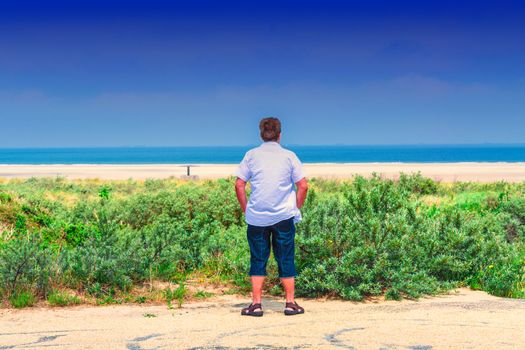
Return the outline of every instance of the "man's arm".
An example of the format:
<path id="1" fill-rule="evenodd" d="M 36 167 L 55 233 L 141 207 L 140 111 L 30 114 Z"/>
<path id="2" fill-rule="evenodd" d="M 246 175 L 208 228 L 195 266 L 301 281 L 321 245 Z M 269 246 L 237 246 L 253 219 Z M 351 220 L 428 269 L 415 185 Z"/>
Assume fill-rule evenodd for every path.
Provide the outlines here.
<path id="1" fill-rule="evenodd" d="M 245 187 L 247 182 L 239 178 L 237 178 L 235 185 L 235 189 L 237 197 L 243 213 L 246 211 L 247 202 L 246 191 Z"/>
<path id="2" fill-rule="evenodd" d="M 302 178 L 302 179 L 297 182 L 296 181 L 297 191 L 297 208 L 299 208 L 300 209 L 303 205 L 307 195 L 308 188 L 308 184 L 306 178 Z"/>

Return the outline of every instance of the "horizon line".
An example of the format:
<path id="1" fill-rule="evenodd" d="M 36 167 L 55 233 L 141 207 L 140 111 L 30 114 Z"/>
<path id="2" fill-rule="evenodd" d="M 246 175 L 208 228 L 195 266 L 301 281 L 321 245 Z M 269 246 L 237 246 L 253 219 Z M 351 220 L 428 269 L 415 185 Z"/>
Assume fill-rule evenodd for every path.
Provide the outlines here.
<path id="1" fill-rule="evenodd" d="M 374 144 L 344 144 L 340 143 L 336 144 L 305 144 L 281 143 L 282 146 L 301 147 L 433 147 L 437 146 L 442 147 L 467 146 L 525 146 L 525 143 L 508 143 L 486 142 L 484 143 L 424 143 Z M 127 148 L 131 149 L 136 148 L 159 149 L 166 148 L 225 148 L 248 147 L 252 147 L 260 145 L 262 142 L 258 143 L 241 145 L 176 145 L 158 146 L 136 145 L 104 146 L 47 146 L 25 147 L 0 147 L 0 150 L 41 150 L 64 149 L 120 149 Z"/>

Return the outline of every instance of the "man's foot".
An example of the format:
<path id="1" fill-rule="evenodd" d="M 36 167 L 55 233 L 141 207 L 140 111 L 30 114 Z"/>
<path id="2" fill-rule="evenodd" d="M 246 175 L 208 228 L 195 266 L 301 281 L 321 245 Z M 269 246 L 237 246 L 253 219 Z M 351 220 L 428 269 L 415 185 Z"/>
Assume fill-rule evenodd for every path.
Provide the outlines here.
<path id="1" fill-rule="evenodd" d="M 263 313 L 261 304 L 260 303 L 252 304 L 254 303 L 250 304 L 247 308 L 243 308 L 241 312 L 241 315 L 248 316 L 253 316 L 258 317 L 263 316 Z"/>
<path id="2" fill-rule="evenodd" d="M 293 315 L 302 314 L 306 311 L 304 309 L 295 302 L 286 302 L 285 311 L 284 309 L 284 314 L 288 316 L 289 315 Z"/>

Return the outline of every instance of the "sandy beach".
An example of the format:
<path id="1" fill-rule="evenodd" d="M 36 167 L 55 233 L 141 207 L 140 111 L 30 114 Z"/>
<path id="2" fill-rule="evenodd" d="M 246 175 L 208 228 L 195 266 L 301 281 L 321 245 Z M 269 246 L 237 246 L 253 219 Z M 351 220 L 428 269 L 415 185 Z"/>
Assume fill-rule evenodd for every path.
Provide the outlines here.
<path id="1" fill-rule="evenodd" d="M 375 172 L 386 178 L 397 178 L 401 172 L 409 174 L 420 172 L 424 176 L 443 182 L 465 181 L 486 182 L 502 181 L 515 182 L 525 181 L 525 163 L 501 163 L 336 163 L 312 163 L 304 164 L 304 169 L 308 177 L 335 179 L 351 178 L 354 174 L 369 176 Z M 184 177 L 187 173 L 187 166 L 179 164 L 157 164 L 99 165 L 83 164 L 75 165 L 10 165 L 0 164 L 0 178 L 58 177 L 64 177 L 70 179 L 86 179 L 91 178 L 119 180 L 178 177 Z M 209 179 L 222 178 L 234 175 L 238 164 L 200 164 L 191 166 L 190 175 L 200 179 Z"/>

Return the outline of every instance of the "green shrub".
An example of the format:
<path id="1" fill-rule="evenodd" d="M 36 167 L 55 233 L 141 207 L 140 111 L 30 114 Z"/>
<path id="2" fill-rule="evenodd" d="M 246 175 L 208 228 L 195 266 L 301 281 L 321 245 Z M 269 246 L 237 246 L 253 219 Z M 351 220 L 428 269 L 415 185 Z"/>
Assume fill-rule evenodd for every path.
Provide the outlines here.
<path id="1" fill-rule="evenodd" d="M 141 304 L 146 302 L 147 300 L 148 299 L 144 296 L 138 296 L 135 298 L 135 302 Z"/>
<path id="2" fill-rule="evenodd" d="M 76 296 L 63 291 L 53 291 L 48 295 L 47 299 L 48 303 L 52 306 L 66 306 L 79 304 L 81 303 L 81 299 Z"/>
<path id="3" fill-rule="evenodd" d="M 179 282 L 179 283 L 178 287 L 173 290 L 169 287 L 165 289 L 164 294 L 165 292 L 165 296 L 168 306 L 168 308 L 172 309 L 172 301 L 176 299 L 178 308 L 181 308 L 185 297 L 187 293 L 186 285 L 183 281 Z"/>
<path id="4" fill-rule="evenodd" d="M 248 243 L 246 239 L 246 226 L 237 227 L 233 226 L 227 229 L 223 229 L 210 236 L 205 247 L 203 247 L 202 257 L 203 261 L 203 269 L 209 276 L 218 277 L 233 282 L 244 291 L 251 289 L 248 273 L 249 269 L 249 250 Z"/>
<path id="5" fill-rule="evenodd" d="M 194 297 L 201 299 L 204 299 L 212 297 L 214 294 L 210 292 L 207 292 L 203 290 L 198 290 L 194 295 Z"/>
<path id="6" fill-rule="evenodd" d="M 7 193 L 1 192 L 0 193 L 0 203 L 8 203 L 12 201 L 12 196 Z"/>
<path id="7" fill-rule="evenodd" d="M 477 273 L 472 276 L 469 280 L 470 286 L 476 289 L 482 289 L 496 296 L 520 298 L 525 298 L 525 247 L 511 247 L 509 246 L 510 254 L 497 257 L 480 267 Z"/>
<path id="8" fill-rule="evenodd" d="M 399 187 L 404 190 L 408 191 L 408 192 L 420 195 L 430 195 L 437 194 L 439 190 L 439 184 L 431 179 L 423 177 L 420 172 L 413 175 L 409 175 L 401 173 L 399 179 Z"/>
<path id="9" fill-rule="evenodd" d="M 507 233 L 507 237 L 509 241 L 513 241 L 518 240 L 525 241 L 525 197 L 518 197 L 510 199 L 502 204 L 501 208 L 501 212 L 507 215 L 505 224 Z"/>
<path id="10" fill-rule="evenodd" d="M 9 301 L 12 306 L 16 308 L 21 308 L 30 307 L 36 304 L 37 300 L 37 298 L 34 294 L 29 291 L 18 291 L 14 293 L 9 297 Z"/>
<path id="11" fill-rule="evenodd" d="M 63 250 L 61 257 L 62 270 L 66 278 L 66 283 L 69 287 L 85 289 L 91 294 L 97 297 L 105 295 L 114 295 L 116 289 L 127 291 L 132 287 L 132 281 L 130 274 L 129 265 L 130 261 L 128 258 L 131 252 L 120 249 L 115 237 L 108 238 L 90 238 L 81 246 L 76 247 L 70 250 Z"/>
<path id="12" fill-rule="evenodd" d="M 50 279 L 54 272 L 53 258 L 54 254 L 48 249 L 40 245 L 39 235 L 35 234 L 24 236 L 16 237 L 8 241 L 1 245 L 0 254 L 0 289 L 4 295 L 9 295 L 14 293 L 20 289 L 35 289 L 39 295 L 45 295 L 49 287 Z"/>

